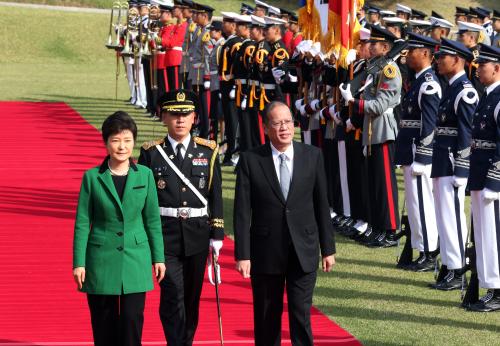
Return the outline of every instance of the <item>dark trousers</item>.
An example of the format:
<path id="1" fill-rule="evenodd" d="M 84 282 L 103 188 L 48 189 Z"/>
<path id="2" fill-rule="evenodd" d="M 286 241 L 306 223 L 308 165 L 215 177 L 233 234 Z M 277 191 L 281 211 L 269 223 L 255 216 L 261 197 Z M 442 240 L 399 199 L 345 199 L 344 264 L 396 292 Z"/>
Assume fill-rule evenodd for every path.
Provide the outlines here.
<path id="1" fill-rule="evenodd" d="M 219 90 L 211 90 L 210 93 L 210 110 L 209 114 L 210 122 L 210 139 L 217 141 L 217 138 L 219 130 L 219 119 L 223 119 L 223 116 L 221 100 L 219 96 L 220 92 Z"/>
<path id="2" fill-rule="evenodd" d="M 101 295 L 87 294 L 88 305 L 90 309 L 94 343 L 97 346 L 136 346 L 141 345 L 142 334 L 144 318 L 144 311 L 146 294 L 144 292 L 118 295 Z"/>
<path id="3" fill-rule="evenodd" d="M 233 153 L 234 153 L 236 145 L 236 136 L 238 125 L 238 120 L 235 102 L 235 100 L 230 99 L 229 95 L 234 85 L 234 81 L 221 81 L 220 86 L 222 107 L 224 115 L 225 127 L 225 133 L 227 141 L 227 148 L 226 153 L 223 160 L 225 162 L 229 162 Z"/>
<path id="4" fill-rule="evenodd" d="M 169 66 L 167 67 L 166 68 L 166 72 L 168 83 L 167 85 L 168 87 L 167 91 L 177 90 L 180 86 L 179 81 L 179 66 Z"/>
<path id="5" fill-rule="evenodd" d="M 188 78 L 189 74 L 189 72 L 179 72 L 179 80 L 181 84 L 181 88 L 190 90 L 192 85 L 191 82 Z"/>
<path id="6" fill-rule="evenodd" d="M 377 206 L 371 210 L 371 220 L 367 221 L 377 230 L 382 231 L 399 229 L 400 225 L 398 202 L 398 190 L 396 176 L 394 166 L 394 142 L 385 142 L 387 143 L 371 145 L 371 154 L 367 158 L 368 181 L 370 206 Z"/>
<path id="7" fill-rule="evenodd" d="M 238 119 L 239 125 L 239 152 L 245 152 L 253 147 L 252 132 L 252 123 L 250 117 L 250 113 L 247 109 L 243 110 L 241 108 L 237 108 Z"/>
<path id="8" fill-rule="evenodd" d="M 348 175 L 347 175 L 349 190 L 349 196 L 352 219 L 367 221 L 370 219 L 370 209 L 368 185 L 368 178 L 367 161 L 363 153 L 361 134 L 359 140 L 355 140 L 354 134 L 348 134 L 349 138 L 346 138 L 346 159 Z"/>
<path id="9" fill-rule="evenodd" d="M 193 90 L 197 96 L 197 102 L 198 108 L 197 106 L 198 123 L 197 121 L 199 132 L 199 136 L 203 138 L 208 138 L 209 132 L 209 120 L 208 111 L 207 94 L 207 90 L 201 85 L 193 85 Z"/>
<path id="10" fill-rule="evenodd" d="M 147 106 L 147 110 L 151 113 L 156 111 L 153 98 L 153 92 L 151 87 L 152 77 L 151 65 L 150 60 L 146 59 L 142 59 L 144 77 L 146 90 Z"/>
<path id="11" fill-rule="evenodd" d="M 330 207 L 338 214 L 343 214 L 343 209 L 342 194 L 340 182 L 339 165 L 339 158 L 337 144 L 337 140 L 333 139 L 324 139 L 323 144 L 323 154 L 324 158 L 326 175 L 327 179 L 327 194 Z"/>
<path id="12" fill-rule="evenodd" d="M 286 273 L 279 275 L 256 274 L 252 273 L 251 280 L 253 296 L 254 322 L 255 346 L 279 346 L 281 342 L 281 318 L 283 310 L 283 298 L 285 286 L 287 291 L 290 332 L 291 341 L 293 345 L 313 345 L 313 338 L 311 325 L 310 312 L 312 305 L 312 298 L 317 275 L 316 271 L 308 273 L 303 272 L 292 244 L 289 252 L 288 267 Z"/>
<path id="13" fill-rule="evenodd" d="M 179 346 L 192 345 L 198 323 L 199 315 L 199 305 L 208 251 L 208 246 L 207 250 L 195 255 L 186 257 L 180 256 L 166 255 L 166 266 L 167 268 L 165 277 L 160 284 L 161 292 L 159 313 L 168 346 Z"/>

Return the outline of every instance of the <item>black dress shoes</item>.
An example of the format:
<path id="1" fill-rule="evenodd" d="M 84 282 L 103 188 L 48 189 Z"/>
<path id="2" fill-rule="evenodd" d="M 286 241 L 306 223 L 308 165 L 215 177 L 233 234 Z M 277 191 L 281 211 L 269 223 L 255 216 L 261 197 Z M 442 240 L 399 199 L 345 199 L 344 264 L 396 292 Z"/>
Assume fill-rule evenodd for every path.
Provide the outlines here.
<path id="1" fill-rule="evenodd" d="M 417 272 L 426 272 L 433 271 L 435 268 L 436 262 L 436 258 L 428 253 L 421 252 L 419 257 L 413 262 L 408 266 L 408 270 L 414 271 Z"/>
<path id="2" fill-rule="evenodd" d="M 500 289 L 488 289 L 487 294 L 483 297 L 476 303 L 469 306 L 466 310 L 477 312 L 489 312 L 496 311 L 500 310 Z"/>
<path id="3" fill-rule="evenodd" d="M 371 242 L 367 244 L 368 247 L 379 248 L 383 248 L 392 247 L 397 245 L 397 241 L 396 236 L 394 232 L 390 230 L 386 230 L 388 231 L 382 232 Z"/>
<path id="4" fill-rule="evenodd" d="M 435 284 L 433 288 L 444 291 L 450 291 L 452 290 L 465 288 L 467 285 L 466 281 L 464 276 L 459 274 L 459 272 L 455 270 L 449 270 L 447 275 L 445 276 L 443 280 L 439 281 Z"/>

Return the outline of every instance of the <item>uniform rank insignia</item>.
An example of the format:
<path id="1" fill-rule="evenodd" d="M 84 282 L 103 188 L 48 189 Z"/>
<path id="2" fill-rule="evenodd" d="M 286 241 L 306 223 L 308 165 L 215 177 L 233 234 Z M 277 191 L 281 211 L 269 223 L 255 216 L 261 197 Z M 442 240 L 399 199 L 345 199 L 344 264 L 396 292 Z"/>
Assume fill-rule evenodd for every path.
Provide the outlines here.
<path id="1" fill-rule="evenodd" d="M 396 69 L 395 67 L 391 65 L 388 65 L 383 68 L 383 70 L 384 76 L 389 79 L 392 79 L 396 77 Z"/>
<path id="2" fill-rule="evenodd" d="M 161 190 L 165 189 L 166 185 L 166 184 L 165 180 L 164 180 L 160 178 L 157 182 L 157 185 L 158 189 L 162 189 Z"/>
<path id="3" fill-rule="evenodd" d="M 192 161 L 193 166 L 208 166 L 208 159 L 206 158 L 194 158 Z"/>

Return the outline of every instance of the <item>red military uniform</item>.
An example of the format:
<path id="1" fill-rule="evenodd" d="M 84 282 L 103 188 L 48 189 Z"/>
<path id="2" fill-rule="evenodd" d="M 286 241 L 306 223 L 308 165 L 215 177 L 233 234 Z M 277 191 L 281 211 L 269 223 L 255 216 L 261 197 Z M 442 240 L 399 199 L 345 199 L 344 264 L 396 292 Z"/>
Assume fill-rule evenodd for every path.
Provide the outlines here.
<path id="1" fill-rule="evenodd" d="M 184 20 L 180 23 L 169 25 L 170 29 L 167 35 L 162 36 L 162 45 L 165 50 L 165 64 L 167 79 L 167 91 L 178 89 L 180 87 L 179 82 L 179 66 L 181 65 L 182 57 L 182 48 L 188 24 L 186 20 Z"/>
<path id="2" fill-rule="evenodd" d="M 292 33 L 292 38 L 291 40 L 289 52 L 291 56 L 293 53 L 298 44 L 302 41 L 303 37 L 301 32 L 297 32 L 294 36 Z"/>
<path id="3" fill-rule="evenodd" d="M 286 49 L 291 55 L 293 52 L 291 49 L 291 45 L 293 37 L 293 33 L 289 30 L 287 30 L 284 34 L 282 38 L 282 40 L 284 44 Z"/>

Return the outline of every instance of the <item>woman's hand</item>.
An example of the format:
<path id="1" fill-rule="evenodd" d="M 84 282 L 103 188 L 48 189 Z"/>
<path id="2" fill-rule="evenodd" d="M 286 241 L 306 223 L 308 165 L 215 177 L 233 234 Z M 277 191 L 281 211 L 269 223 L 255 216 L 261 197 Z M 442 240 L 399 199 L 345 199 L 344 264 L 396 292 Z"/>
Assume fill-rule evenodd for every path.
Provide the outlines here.
<path id="1" fill-rule="evenodd" d="M 77 284 L 79 290 L 81 290 L 84 282 L 85 280 L 85 267 L 77 267 L 73 269 L 73 275 L 74 279 Z"/>
<path id="2" fill-rule="evenodd" d="M 154 263 L 154 269 L 156 278 L 158 283 L 160 283 L 163 279 L 165 275 L 166 269 L 166 267 L 164 263 Z"/>

